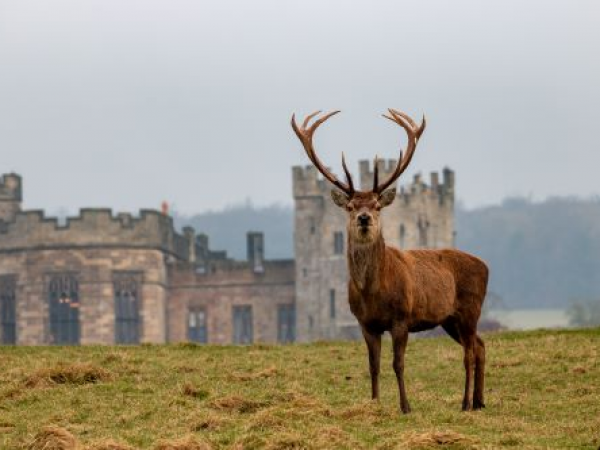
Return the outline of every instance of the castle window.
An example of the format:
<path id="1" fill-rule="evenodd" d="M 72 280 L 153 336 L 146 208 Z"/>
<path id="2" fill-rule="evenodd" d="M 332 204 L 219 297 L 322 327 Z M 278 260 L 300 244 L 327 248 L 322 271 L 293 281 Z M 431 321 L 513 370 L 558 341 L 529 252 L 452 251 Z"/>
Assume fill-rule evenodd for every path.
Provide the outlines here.
<path id="1" fill-rule="evenodd" d="M 419 247 L 424 248 L 428 246 L 428 229 L 430 225 L 429 221 L 423 216 L 419 216 L 417 223 L 418 230 L 419 234 Z"/>
<path id="2" fill-rule="evenodd" d="M 140 316 L 139 312 L 140 302 L 140 293 L 139 284 L 140 274 L 136 273 L 123 273 L 113 273 L 113 279 L 115 306 L 115 343 L 120 344 L 137 344 L 140 340 Z"/>
<path id="3" fill-rule="evenodd" d="M 233 342 L 237 344 L 251 344 L 253 341 L 253 330 L 252 305 L 239 305 L 237 306 L 233 306 Z"/>
<path id="4" fill-rule="evenodd" d="M 342 232 L 335 232 L 334 235 L 334 254 L 343 254 L 344 248 L 344 237 Z"/>
<path id="5" fill-rule="evenodd" d="M 284 343 L 291 342 L 295 342 L 295 306 L 293 305 L 282 304 L 278 306 L 278 341 Z"/>
<path id="6" fill-rule="evenodd" d="M 75 345 L 80 343 L 79 309 L 80 305 L 78 281 L 73 274 L 59 274 L 51 276 L 48 286 L 48 294 L 50 321 L 50 343 L 57 345 Z"/>
<path id="7" fill-rule="evenodd" d="M 1 329 L 0 340 L 0 344 L 8 345 L 12 345 L 16 344 L 16 297 L 15 293 L 16 289 L 16 280 L 14 276 L 8 275 L 0 276 L 0 325 Z"/>
<path id="8" fill-rule="evenodd" d="M 188 312 L 188 340 L 191 342 L 203 343 L 207 343 L 207 321 L 206 312 L 204 308 L 190 308 Z"/>
<path id="9" fill-rule="evenodd" d="M 330 319 L 335 319 L 336 315 L 336 293 L 335 289 L 330 289 L 329 294 L 329 313 Z"/>
<path id="10" fill-rule="evenodd" d="M 400 247 L 403 248 L 405 247 L 405 242 L 406 232 L 404 224 L 401 224 L 399 230 L 399 239 Z"/>
<path id="11" fill-rule="evenodd" d="M 310 234 L 312 234 L 314 235 L 316 231 L 316 226 L 314 217 L 312 217 L 309 219 L 310 225 Z"/>

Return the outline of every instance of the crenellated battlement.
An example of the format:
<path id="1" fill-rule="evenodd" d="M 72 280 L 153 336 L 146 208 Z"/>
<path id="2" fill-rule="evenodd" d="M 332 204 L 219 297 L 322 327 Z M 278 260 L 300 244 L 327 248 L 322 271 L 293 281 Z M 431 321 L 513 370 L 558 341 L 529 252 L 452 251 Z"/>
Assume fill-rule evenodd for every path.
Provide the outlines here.
<path id="1" fill-rule="evenodd" d="M 62 224 L 57 217 L 48 217 L 40 210 L 18 211 L 11 222 L 3 221 L 0 230 L 0 252 L 33 249 L 76 247 L 93 247 L 100 246 L 109 247 L 152 248 L 164 251 L 182 260 L 189 260 L 193 253 L 192 249 L 195 242 L 195 234 L 188 230 L 183 235 L 175 232 L 172 218 L 154 210 L 141 210 L 137 216 L 127 213 L 113 214 L 112 209 L 81 209 L 77 217 L 69 217 Z"/>
<path id="2" fill-rule="evenodd" d="M 434 197 L 441 203 L 453 200 L 454 192 L 454 172 L 446 167 L 442 172 L 441 181 L 439 172 L 431 172 L 427 184 L 420 173 L 415 174 L 411 183 L 398 187 L 396 182 L 392 186 L 398 188 L 398 194 L 406 204 L 414 200 L 416 196 Z M 294 198 L 322 196 L 328 197 L 332 186 L 329 182 L 322 177 L 314 166 L 294 166 L 293 171 L 293 188 Z M 373 189 L 373 167 L 371 162 L 367 160 L 360 160 L 359 165 L 360 183 L 361 189 L 366 191 Z M 378 160 L 379 180 L 383 180 L 393 172 L 397 163 L 396 159 Z"/>
<path id="3" fill-rule="evenodd" d="M 373 188 L 374 166 L 371 169 L 371 162 L 367 160 L 359 160 L 360 182 L 361 190 L 369 191 Z M 378 168 L 378 174 L 380 182 L 392 174 L 396 167 L 397 160 L 393 159 L 386 160 L 378 160 L 377 164 Z M 397 182 L 395 182 L 391 187 L 397 186 Z"/>
<path id="4" fill-rule="evenodd" d="M 316 196 L 322 196 L 328 193 L 331 187 L 330 183 L 322 177 L 316 168 L 311 165 L 305 166 L 295 166 L 292 168 L 293 180 L 293 192 L 294 198 Z"/>

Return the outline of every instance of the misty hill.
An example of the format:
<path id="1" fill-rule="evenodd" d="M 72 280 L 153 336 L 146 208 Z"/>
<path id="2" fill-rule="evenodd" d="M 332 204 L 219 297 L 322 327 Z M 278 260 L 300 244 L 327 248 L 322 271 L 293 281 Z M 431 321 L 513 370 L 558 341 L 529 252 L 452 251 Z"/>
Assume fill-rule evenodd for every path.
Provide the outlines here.
<path id="1" fill-rule="evenodd" d="M 573 300 L 600 298 L 600 199 L 552 198 L 540 203 L 521 198 L 505 200 L 501 205 L 469 210 L 458 208 L 456 213 L 457 243 L 458 248 L 474 253 L 488 262 L 491 268 L 490 291 L 500 296 L 507 308 L 566 307 Z M 240 259 L 246 258 L 245 236 L 247 231 L 263 231 L 265 235 L 265 247 L 267 258 L 293 258 L 293 209 L 285 206 L 254 207 L 248 203 L 231 207 L 219 212 L 210 212 L 189 217 L 175 216 L 178 226 L 188 224 L 209 235 L 212 249 L 226 249 L 230 255 Z"/>
<path id="2" fill-rule="evenodd" d="M 540 203 L 519 198 L 505 200 L 501 205 L 467 211 L 457 210 L 457 247 L 482 256 L 491 266 L 490 290 L 503 298 L 508 307 L 542 307 L 566 306 L 573 300 L 586 300 L 600 298 L 600 214 L 600 199 L 552 198 Z"/>

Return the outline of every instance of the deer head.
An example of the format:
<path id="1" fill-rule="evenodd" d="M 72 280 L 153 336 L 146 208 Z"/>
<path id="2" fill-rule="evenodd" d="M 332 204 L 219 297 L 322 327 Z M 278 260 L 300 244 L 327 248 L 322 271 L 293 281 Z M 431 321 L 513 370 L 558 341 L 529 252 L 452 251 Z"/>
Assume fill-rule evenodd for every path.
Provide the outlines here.
<path id="1" fill-rule="evenodd" d="M 350 239 L 357 244 L 369 244 L 375 242 L 381 233 L 380 210 L 393 202 L 396 196 L 396 190 L 388 187 L 396 181 L 409 165 L 415 151 L 417 143 L 425 128 L 426 122 L 424 116 L 420 127 L 405 113 L 392 109 L 388 109 L 389 115 L 382 116 L 401 126 L 407 132 L 408 142 L 406 152 L 400 154 L 396 168 L 383 182 L 379 183 L 377 156 L 374 163 L 373 189 L 369 191 L 359 191 L 355 189 L 351 175 L 346 164 L 344 155 L 342 152 L 342 165 L 346 178 L 346 183 L 341 181 L 325 167 L 316 154 L 313 144 L 313 136 L 318 127 L 332 116 L 341 111 L 335 111 L 324 115 L 310 124 L 311 120 L 321 112 L 319 111 L 307 116 L 300 127 L 296 123 L 294 114 L 292 117 L 291 126 L 302 143 L 309 158 L 314 165 L 322 174 L 328 180 L 337 188 L 331 191 L 332 198 L 336 205 L 345 209 L 348 214 L 348 231 Z"/>

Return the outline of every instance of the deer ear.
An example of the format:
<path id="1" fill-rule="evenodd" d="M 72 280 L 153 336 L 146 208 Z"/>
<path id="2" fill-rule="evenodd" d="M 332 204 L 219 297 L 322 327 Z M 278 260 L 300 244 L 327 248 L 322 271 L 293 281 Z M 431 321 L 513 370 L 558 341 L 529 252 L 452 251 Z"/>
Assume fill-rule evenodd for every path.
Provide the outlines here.
<path id="1" fill-rule="evenodd" d="M 380 196 L 379 202 L 381 207 L 385 207 L 391 204 L 394 200 L 396 196 L 396 189 L 394 188 L 390 188 L 381 193 Z"/>
<path id="2" fill-rule="evenodd" d="M 341 191 L 336 189 L 332 189 L 331 192 L 331 196 L 335 204 L 340 207 L 346 207 L 349 201 L 349 197 Z"/>

